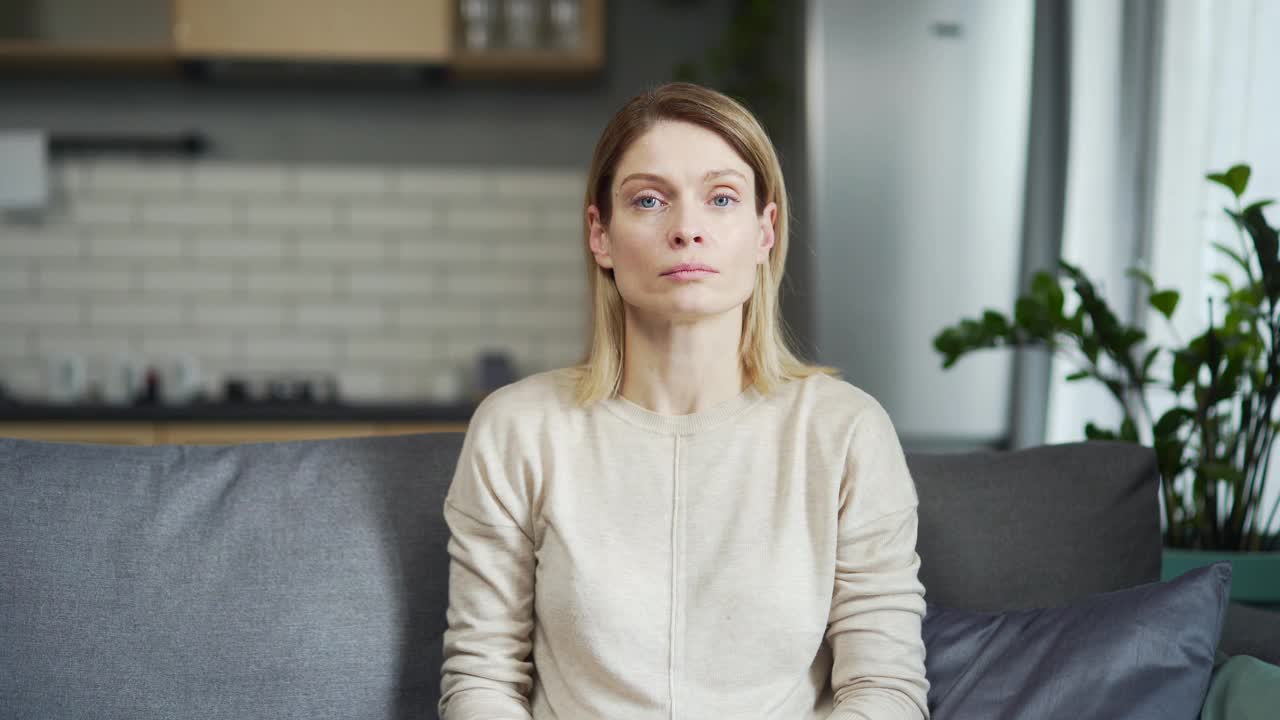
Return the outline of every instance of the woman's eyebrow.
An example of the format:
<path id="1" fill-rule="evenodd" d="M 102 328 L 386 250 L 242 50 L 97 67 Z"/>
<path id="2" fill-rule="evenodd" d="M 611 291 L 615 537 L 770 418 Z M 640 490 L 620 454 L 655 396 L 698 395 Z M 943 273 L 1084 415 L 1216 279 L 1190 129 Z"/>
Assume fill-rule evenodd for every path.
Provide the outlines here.
<path id="1" fill-rule="evenodd" d="M 624 178 L 619 184 L 620 187 L 633 180 L 646 180 L 667 185 L 671 184 L 667 179 L 662 176 L 650 173 L 632 173 Z M 731 175 L 736 176 L 745 183 L 747 179 L 743 173 L 733 169 L 721 169 L 708 171 L 703 178 L 704 182 Z"/>

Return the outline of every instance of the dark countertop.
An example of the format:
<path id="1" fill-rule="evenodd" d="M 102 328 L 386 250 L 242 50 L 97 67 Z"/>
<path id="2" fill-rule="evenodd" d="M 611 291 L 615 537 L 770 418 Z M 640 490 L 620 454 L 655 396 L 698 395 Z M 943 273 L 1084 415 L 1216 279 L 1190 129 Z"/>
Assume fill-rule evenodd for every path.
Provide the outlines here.
<path id="1" fill-rule="evenodd" d="M 183 421 L 200 422 L 242 421 L 335 422 L 468 422 L 477 404 L 471 402 L 454 405 L 400 402 L 358 403 L 231 403 L 213 402 L 176 405 L 125 406 L 84 404 L 68 405 L 13 403 L 0 402 L 0 422 L 28 422 L 61 421 L 94 422 L 98 421 L 127 422 Z"/>

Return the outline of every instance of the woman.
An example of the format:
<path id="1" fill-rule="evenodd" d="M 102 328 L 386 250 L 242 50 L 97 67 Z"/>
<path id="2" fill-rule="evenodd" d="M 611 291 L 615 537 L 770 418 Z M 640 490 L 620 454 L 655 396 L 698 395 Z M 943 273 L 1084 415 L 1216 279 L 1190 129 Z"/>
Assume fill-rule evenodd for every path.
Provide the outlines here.
<path id="1" fill-rule="evenodd" d="M 891 420 L 875 399 L 822 368 L 803 364 L 786 348 L 779 327 L 777 299 L 787 245 L 787 201 L 777 154 L 749 111 L 717 92 L 691 84 L 667 84 L 632 99 L 608 124 L 595 150 L 587 187 L 585 243 L 593 306 L 593 332 L 582 364 L 533 375 L 489 394 L 473 414 L 443 512 L 451 530 L 450 592 L 440 708 L 444 720 L 514 719 L 609 720 L 743 718 L 927 718 L 922 620 L 925 607 L 916 551 L 916 492 Z"/>

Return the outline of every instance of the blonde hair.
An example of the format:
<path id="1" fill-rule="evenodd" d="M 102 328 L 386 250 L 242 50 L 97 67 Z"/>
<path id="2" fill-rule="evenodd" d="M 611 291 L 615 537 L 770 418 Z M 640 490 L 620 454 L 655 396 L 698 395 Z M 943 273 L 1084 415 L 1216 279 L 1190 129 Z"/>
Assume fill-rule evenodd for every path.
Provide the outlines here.
<path id="1" fill-rule="evenodd" d="M 669 83 L 651 89 L 633 98 L 612 117 L 597 143 L 590 167 L 584 203 L 584 249 L 592 303 L 591 336 L 583 358 L 576 367 L 575 400 L 582 406 L 616 395 L 621 386 L 624 350 L 624 304 L 611 270 L 598 266 L 590 249 L 586 208 L 595 204 L 605 225 L 611 217 L 611 186 L 618 163 L 631 144 L 659 121 L 683 121 L 711 130 L 725 140 L 754 172 L 756 214 L 761 214 L 769 202 L 776 202 L 775 241 L 767 262 L 758 265 L 752 294 L 745 303 L 739 354 L 750 383 L 765 395 L 782 382 L 818 374 L 838 375 L 834 368 L 809 364 L 797 358 L 790 348 L 790 337 L 779 313 L 779 288 L 782 280 L 788 245 L 788 203 L 782 171 L 774 148 L 762 127 L 747 108 L 722 93 L 692 83 Z"/>

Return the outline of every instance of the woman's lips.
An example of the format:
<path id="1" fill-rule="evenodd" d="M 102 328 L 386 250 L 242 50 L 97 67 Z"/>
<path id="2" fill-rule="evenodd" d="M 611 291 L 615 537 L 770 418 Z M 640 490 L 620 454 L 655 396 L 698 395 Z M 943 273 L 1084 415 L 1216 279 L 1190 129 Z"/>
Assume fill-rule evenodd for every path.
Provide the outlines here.
<path id="1" fill-rule="evenodd" d="M 675 280 L 692 280 L 707 277 L 716 274 L 714 271 L 704 270 L 692 269 L 690 270 L 683 270 L 677 271 L 663 275 L 663 277 Z"/>

